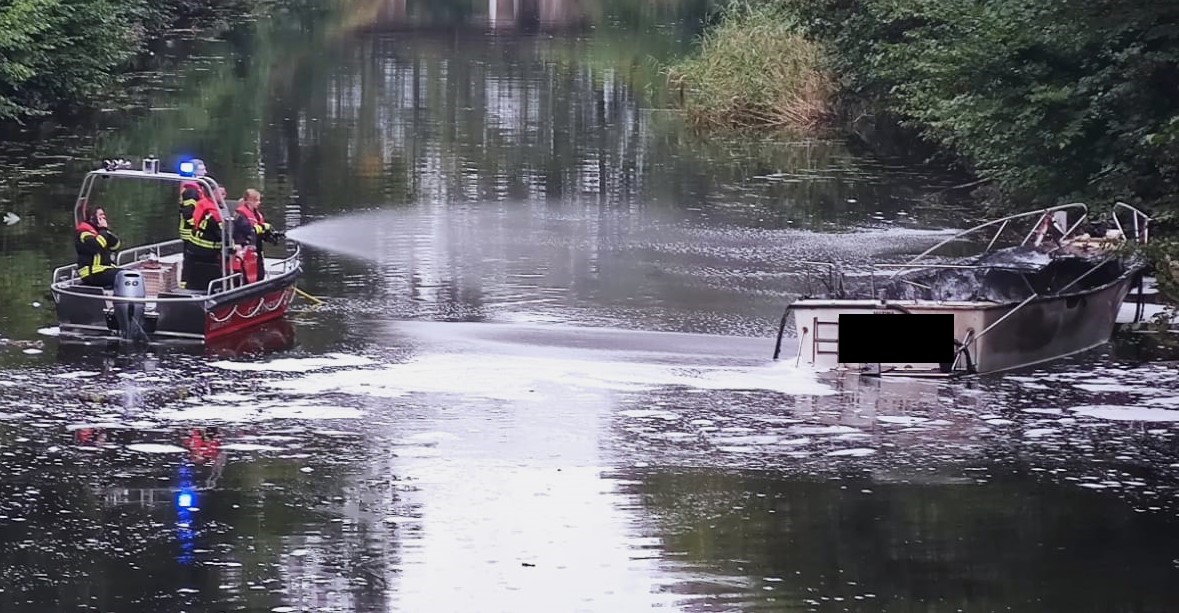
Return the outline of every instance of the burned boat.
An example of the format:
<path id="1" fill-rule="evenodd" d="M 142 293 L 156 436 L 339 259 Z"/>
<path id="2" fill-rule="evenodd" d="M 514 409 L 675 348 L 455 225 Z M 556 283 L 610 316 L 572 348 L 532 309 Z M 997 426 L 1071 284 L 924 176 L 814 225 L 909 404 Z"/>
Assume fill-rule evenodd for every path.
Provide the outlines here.
<path id="1" fill-rule="evenodd" d="M 82 283 L 76 263 L 55 268 L 50 286 L 61 333 L 90 334 L 141 341 L 188 339 L 207 342 L 241 332 L 284 316 L 296 292 L 295 284 L 302 272 L 300 245 L 288 240 L 284 257 L 266 257 L 262 264 L 266 273 L 250 280 L 223 258 L 220 264 L 186 263 L 216 267 L 206 288 L 181 288 L 179 282 L 185 262 L 182 240 L 178 238 L 118 251 L 115 261 L 120 270 L 112 290 Z M 233 244 L 233 215 L 211 176 L 195 176 L 192 164 L 181 163 L 177 173 L 161 172 L 158 159 L 145 158 L 139 170 L 122 160 L 105 162 L 103 168 L 86 173 L 74 209 L 75 225 L 85 218 L 87 206 L 103 206 L 95 200 L 101 190 L 106 201 L 151 199 L 141 190 L 119 190 L 114 184 L 153 182 L 178 189 L 182 182 L 200 183 L 213 198 L 221 214 L 222 248 L 228 252 Z M 168 207 L 175 207 L 175 192 L 170 192 Z M 104 189 L 94 190 L 100 183 Z"/>
<path id="2" fill-rule="evenodd" d="M 1087 205 L 1075 203 L 1008 216 L 965 230 L 901 264 L 882 264 L 850 269 L 832 263 L 808 262 L 825 268 L 828 291 L 822 297 L 805 297 L 789 304 L 780 323 L 773 359 L 781 358 L 782 341 L 790 321 L 799 346 L 793 360 L 797 365 L 822 371 L 845 370 L 863 374 L 946 377 L 999 372 L 1046 362 L 1097 347 L 1110 339 L 1120 307 L 1136 283 L 1140 289 L 1146 261 L 1121 249 L 1129 242 L 1147 243 L 1150 218 L 1140 210 L 1119 201 L 1107 223 L 1090 223 Z M 944 254 L 971 245 L 978 247 L 988 230 L 995 229 L 981 254 L 950 257 Z M 1012 237 L 1007 231 L 1021 222 L 1031 222 L 1031 230 Z"/>

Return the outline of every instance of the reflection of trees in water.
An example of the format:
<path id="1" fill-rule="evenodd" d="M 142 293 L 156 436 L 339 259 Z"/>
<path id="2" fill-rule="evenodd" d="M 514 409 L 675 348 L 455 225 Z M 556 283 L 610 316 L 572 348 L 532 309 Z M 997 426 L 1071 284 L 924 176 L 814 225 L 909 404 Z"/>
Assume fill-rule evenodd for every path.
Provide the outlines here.
<path id="1" fill-rule="evenodd" d="M 733 599 L 756 601 L 771 597 L 793 603 L 823 597 L 843 597 L 842 607 L 857 611 L 946 609 L 951 610 L 1121 610 L 1164 611 L 1179 595 L 1179 589 L 1168 578 L 1179 533 L 1165 518 L 1135 514 L 1120 501 L 1069 487 L 1049 486 L 1025 477 L 989 473 L 987 485 L 901 482 L 865 477 L 863 471 L 853 469 L 836 481 L 823 481 L 748 473 L 693 471 L 653 472 L 642 475 L 632 491 L 643 498 L 666 549 L 687 570 L 702 568 L 721 577 L 755 577 L 745 589 L 726 588 L 719 577 L 707 591 L 734 593 Z M 867 592 L 876 596 L 859 600 Z"/>
<path id="2" fill-rule="evenodd" d="M 426 25 L 452 19 L 428 11 L 441 11 L 464 23 L 488 13 L 488 2 L 406 2 L 411 28 L 392 39 L 356 33 L 384 19 L 379 11 L 398 4 L 379 0 L 353 0 L 336 8 L 287 4 L 270 19 L 238 26 L 221 41 L 181 41 L 160 48 L 129 87 L 141 105 L 126 112 L 105 114 L 84 125 L 45 127 L 8 151 L 7 196 L 23 221 L 0 232 L 4 256 L 29 260 L 19 288 L 1 291 L 15 305 L 36 301 L 53 264 L 70 261 L 70 203 L 91 161 L 108 155 L 135 156 L 151 152 L 169 159 L 188 152 L 202 156 L 235 198 L 246 187 L 262 183 L 270 217 L 288 226 L 343 210 L 410 202 L 529 200 L 640 212 L 647 207 L 679 207 L 738 199 L 755 206 L 720 208 L 715 214 L 741 223 L 760 216 L 759 224 L 838 219 L 856 214 L 845 196 L 853 194 L 883 211 L 903 188 L 882 187 L 849 171 L 839 147 L 821 143 L 768 149 L 689 137 L 670 113 L 645 111 L 646 86 L 659 80 L 646 58 L 670 56 L 687 45 L 686 35 L 710 4 L 705 0 L 633 2 L 620 0 L 522 1 L 513 5 L 564 17 L 582 16 L 599 25 L 592 38 L 474 35 L 433 33 Z M 127 203 L 112 217 L 126 237 L 168 238 L 176 229 L 170 205 L 155 201 Z M 1 316 L 24 337 L 50 320 L 43 311 L 12 309 Z M 751 186 L 744 195 L 730 189 L 754 176 L 790 169 L 804 180 Z M 680 30 L 656 27 L 668 23 L 681 24 Z M 72 162 L 51 156 L 73 154 Z"/>
<path id="3" fill-rule="evenodd" d="M 6 475 L 0 487 L 0 610 L 17 612 L 72 609 L 84 605 L 107 611 L 178 610 L 197 601 L 245 604 L 264 611 L 280 605 L 313 603 L 338 610 L 377 610 L 386 597 L 384 581 L 399 539 L 382 521 L 394 496 L 332 467 L 317 463 L 314 476 L 299 472 L 307 460 L 229 457 L 237 452 L 201 453 L 189 443 L 197 429 L 180 428 L 163 437 L 148 431 L 83 428 L 71 433 L 72 443 L 52 439 L 16 444 L 12 439 L 22 434 L 40 440 L 48 432 L 6 427 L 0 434 L 6 448 Z M 148 442 L 192 447 L 192 453 L 148 455 L 103 447 Z M 247 433 L 263 433 L 267 430 L 248 426 L 227 428 L 221 445 Z M 193 496 L 181 502 L 177 495 L 182 489 Z M 200 508 L 187 514 L 181 504 Z M 60 451 L 45 451 L 53 443 Z"/>

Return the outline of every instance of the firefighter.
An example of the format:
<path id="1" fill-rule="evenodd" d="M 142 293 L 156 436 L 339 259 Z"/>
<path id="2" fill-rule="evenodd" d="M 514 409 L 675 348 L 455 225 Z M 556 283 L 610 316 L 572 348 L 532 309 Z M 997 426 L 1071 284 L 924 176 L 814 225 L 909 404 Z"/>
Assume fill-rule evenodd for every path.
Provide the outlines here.
<path id="1" fill-rule="evenodd" d="M 283 233 L 275 231 L 271 225 L 266 220 L 261 210 L 262 194 L 257 190 L 252 188 L 247 190 L 239 202 L 234 221 L 234 232 L 235 242 L 242 247 L 244 257 L 250 257 L 251 246 L 257 265 L 256 278 L 247 278 L 248 283 L 265 277 L 263 242 L 277 243 L 280 239 L 284 237 Z"/>
<path id="2" fill-rule="evenodd" d="M 112 289 L 119 269 L 113 263 L 113 253 L 120 249 L 120 240 L 108 227 L 105 212 L 102 208 L 97 208 L 88 214 L 86 219 L 77 225 L 75 232 L 75 249 L 77 253 L 78 274 L 84 284 Z"/>
<path id="3" fill-rule="evenodd" d="M 209 282 L 222 276 L 222 264 L 227 258 L 223 245 L 223 234 L 222 229 L 223 217 L 219 205 L 211 198 L 203 197 L 198 200 L 193 212 L 191 237 L 186 246 L 185 268 L 187 272 L 185 287 L 199 291 L 208 291 Z"/>
<path id="4" fill-rule="evenodd" d="M 192 236 L 192 217 L 198 202 L 202 196 L 207 196 L 204 186 L 195 180 L 181 182 L 180 191 L 180 204 L 179 213 L 180 217 L 179 230 L 179 236 L 184 242 L 186 249 Z M 194 166 L 194 177 L 204 177 L 207 173 L 207 168 L 204 162 L 199 159 L 190 160 Z"/>
<path id="5" fill-rule="evenodd" d="M 216 253 L 209 253 L 215 248 L 210 242 L 196 235 L 194 217 L 198 208 L 218 210 L 217 202 L 204 183 L 194 179 L 182 182 L 180 187 L 179 236 L 183 242 L 184 256 L 184 264 L 181 271 L 181 287 L 192 287 L 202 290 L 206 290 L 208 281 L 221 275 L 209 276 L 211 272 L 199 273 L 204 282 L 193 282 L 191 275 L 196 271 L 208 268 L 205 264 L 218 262 Z M 199 158 L 192 161 L 194 167 L 193 176 L 197 178 L 209 175 L 206 164 Z M 223 187 L 219 187 L 220 197 L 224 200 L 225 192 Z M 220 241 L 218 237 L 215 249 L 220 252 Z"/>

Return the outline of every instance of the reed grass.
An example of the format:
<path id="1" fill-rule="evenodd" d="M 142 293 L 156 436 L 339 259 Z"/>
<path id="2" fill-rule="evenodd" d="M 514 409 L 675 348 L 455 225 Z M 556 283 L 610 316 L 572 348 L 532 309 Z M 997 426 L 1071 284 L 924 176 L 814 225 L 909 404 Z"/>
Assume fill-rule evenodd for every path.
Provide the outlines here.
<path id="1" fill-rule="evenodd" d="M 719 24 L 701 36 L 697 53 L 666 68 L 669 86 L 679 91 L 680 104 L 689 122 L 703 128 L 778 128 L 799 133 L 814 133 L 824 128 L 832 115 L 835 81 L 823 68 L 823 47 L 801 35 L 787 14 L 776 5 L 739 3 L 727 7 Z"/>

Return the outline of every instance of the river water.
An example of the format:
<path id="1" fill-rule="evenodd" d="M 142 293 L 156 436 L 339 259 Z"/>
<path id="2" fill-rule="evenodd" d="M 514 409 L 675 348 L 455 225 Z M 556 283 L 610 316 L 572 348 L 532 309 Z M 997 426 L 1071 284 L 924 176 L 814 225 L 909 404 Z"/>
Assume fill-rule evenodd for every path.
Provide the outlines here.
<path id="1" fill-rule="evenodd" d="M 838 141 L 762 142 L 693 137 L 678 124 L 652 63 L 687 49 L 707 6 L 698 2 L 397 3 L 345 2 L 338 11 L 297 7 L 217 36 L 170 40 L 128 85 L 134 108 L 10 137 L 0 156 L 8 181 L 0 206 L 22 220 L 0 230 L 0 255 L 11 272 L 0 284 L 5 300 L 0 408 L 0 610 L 6 611 L 821 611 L 1172 611 L 1179 607 L 1179 462 L 1175 450 L 1179 379 L 1174 359 L 1124 335 L 1108 347 L 1030 371 L 953 383 L 840 380 L 814 376 L 770 359 L 778 316 L 789 298 L 808 289 L 796 263 L 817 258 L 861 262 L 916 253 L 974 219 L 948 188 L 962 181 L 904 162 L 872 158 Z M 268 216 L 306 246 L 304 289 L 326 303 L 301 302 L 287 320 L 207 349 L 172 346 L 134 353 L 56 336 L 45 288 L 51 267 L 69 260 L 70 199 L 94 159 L 199 154 L 232 193 L 260 185 Z M 128 240 L 160 239 L 175 230 L 171 200 L 110 204 L 112 224 Z"/>

